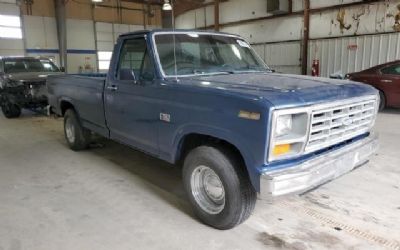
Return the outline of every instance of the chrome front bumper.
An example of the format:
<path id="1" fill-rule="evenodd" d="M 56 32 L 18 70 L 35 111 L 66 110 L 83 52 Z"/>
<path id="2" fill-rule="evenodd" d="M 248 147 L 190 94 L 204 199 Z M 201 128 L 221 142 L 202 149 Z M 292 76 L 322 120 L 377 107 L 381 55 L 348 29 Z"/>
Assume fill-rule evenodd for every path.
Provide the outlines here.
<path id="1" fill-rule="evenodd" d="M 303 193 L 338 177 L 367 162 L 370 156 L 376 152 L 378 148 L 378 136 L 374 134 L 370 134 L 369 136 L 333 151 L 328 152 L 293 167 L 266 172 L 261 175 L 260 184 L 260 197 L 266 199 L 277 196 L 296 193 Z"/>

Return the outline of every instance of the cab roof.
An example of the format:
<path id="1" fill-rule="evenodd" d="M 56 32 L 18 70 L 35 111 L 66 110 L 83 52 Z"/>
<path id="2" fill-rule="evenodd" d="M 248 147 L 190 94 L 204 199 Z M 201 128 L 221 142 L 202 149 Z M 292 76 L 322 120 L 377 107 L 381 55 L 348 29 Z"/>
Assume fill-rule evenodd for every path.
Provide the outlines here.
<path id="1" fill-rule="evenodd" d="M 239 35 L 231 34 L 230 33 L 218 32 L 211 30 L 202 30 L 184 29 L 155 29 L 151 30 L 142 30 L 131 32 L 121 34 L 119 37 L 123 37 L 133 35 L 147 35 L 147 34 L 151 35 L 157 33 L 183 33 L 181 32 L 188 33 L 196 33 L 213 34 L 220 35 L 233 36 L 240 37 Z"/>

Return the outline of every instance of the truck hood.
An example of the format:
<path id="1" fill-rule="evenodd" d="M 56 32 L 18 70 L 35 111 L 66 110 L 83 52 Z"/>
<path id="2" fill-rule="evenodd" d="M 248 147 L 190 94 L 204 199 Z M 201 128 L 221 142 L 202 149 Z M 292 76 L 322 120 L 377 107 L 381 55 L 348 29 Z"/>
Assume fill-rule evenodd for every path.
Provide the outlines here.
<path id="1" fill-rule="evenodd" d="M 239 73 L 234 74 L 230 74 L 207 76 L 197 76 L 192 78 L 187 82 L 190 84 L 221 91 L 229 92 L 240 95 L 247 95 L 254 99 L 255 98 L 262 99 L 269 102 L 275 106 L 285 107 L 314 104 L 342 99 L 346 99 L 366 95 L 373 95 L 377 93 L 373 87 L 359 83 L 347 80 L 339 80 L 324 78 L 295 75 L 268 73 Z"/>

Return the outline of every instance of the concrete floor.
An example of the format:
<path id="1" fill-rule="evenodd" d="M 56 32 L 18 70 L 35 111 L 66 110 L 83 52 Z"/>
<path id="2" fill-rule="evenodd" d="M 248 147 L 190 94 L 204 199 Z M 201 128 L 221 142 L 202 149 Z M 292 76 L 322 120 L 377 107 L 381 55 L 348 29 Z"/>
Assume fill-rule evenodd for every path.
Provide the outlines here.
<path id="1" fill-rule="evenodd" d="M 61 119 L 53 119 L 27 113 L 19 119 L 9 120 L 0 115 L 0 250 L 37 249 L 43 250 L 66 249 L 107 249 L 269 249 L 273 248 L 292 249 L 400 249 L 400 112 L 390 111 L 378 115 L 377 129 L 381 136 L 381 148 L 378 154 L 366 165 L 339 179 L 305 195 L 281 199 L 272 204 L 259 200 L 251 218 L 239 227 L 229 231 L 218 231 L 204 225 L 196 220 L 183 193 L 179 169 L 126 147 L 104 139 L 98 139 L 104 146 L 77 153 L 68 150 L 63 137 Z"/>

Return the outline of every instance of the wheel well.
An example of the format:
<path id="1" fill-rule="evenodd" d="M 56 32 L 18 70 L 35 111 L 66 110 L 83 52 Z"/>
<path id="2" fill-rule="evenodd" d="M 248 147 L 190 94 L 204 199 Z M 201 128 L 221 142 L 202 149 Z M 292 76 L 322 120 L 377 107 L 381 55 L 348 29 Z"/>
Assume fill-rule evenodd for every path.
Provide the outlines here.
<path id="1" fill-rule="evenodd" d="M 74 109 L 74 107 L 70 102 L 66 101 L 62 101 L 60 105 L 61 111 L 62 116 L 64 116 L 66 111 L 69 109 Z"/>
<path id="2" fill-rule="evenodd" d="M 177 162 L 182 164 L 187 154 L 193 149 L 199 146 L 206 145 L 217 147 L 228 151 L 238 158 L 235 160 L 239 161 L 241 166 L 243 166 L 247 174 L 247 170 L 244 159 L 241 153 L 237 148 L 237 147 L 225 140 L 220 139 L 212 136 L 200 134 L 192 133 L 194 134 L 189 134 L 185 136 L 182 139 L 180 144 L 179 151 L 177 158 Z"/>

